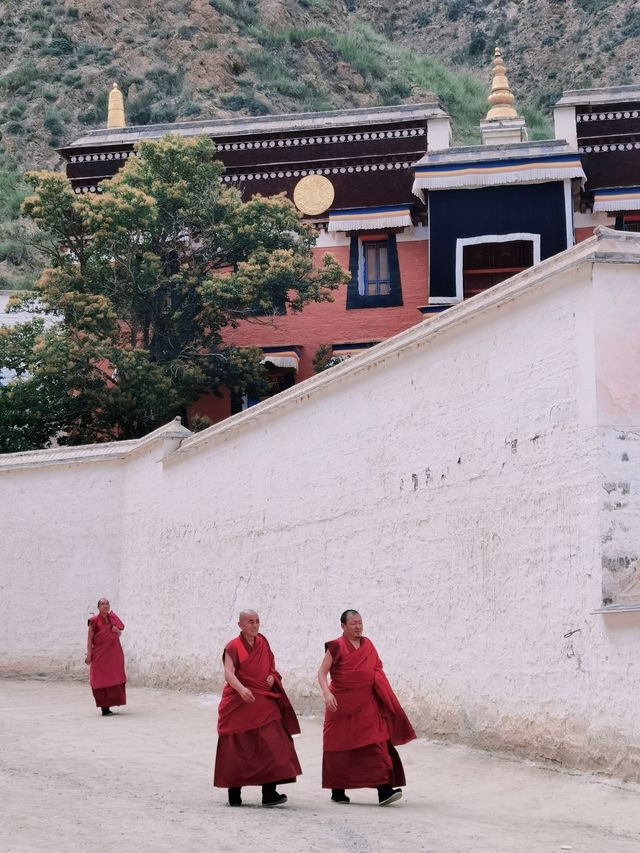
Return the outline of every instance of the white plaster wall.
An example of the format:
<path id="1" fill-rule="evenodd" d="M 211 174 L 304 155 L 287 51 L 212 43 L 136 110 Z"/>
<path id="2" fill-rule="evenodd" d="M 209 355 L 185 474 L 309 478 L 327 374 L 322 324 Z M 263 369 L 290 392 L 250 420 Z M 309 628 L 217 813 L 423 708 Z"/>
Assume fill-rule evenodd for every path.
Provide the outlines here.
<path id="1" fill-rule="evenodd" d="M 2 608 L 0 623 L 0 672 L 29 675 L 55 673 L 85 674 L 86 620 L 90 612 L 96 612 L 97 599 L 105 595 L 117 600 L 120 570 L 122 466 L 115 461 L 101 463 L 60 465 L 44 468 L 23 468 L 16 471 L 0 469 L 0 500 L 2 524 L 2 543 L 0 549 L 0 600 Z"/>
<path id="2" fill-rule="evenodd" d="M 338 616 L 345 607 L 357 607 L 395 685 L 419 731 L 640 778 L 640 724 L 633 710 L 639 687 L 640 620 L 637 614 L 595 614 L 602 602 L 603 483 L 616 476 L 605 399 L 615 399 L 614 412 L 627 405 L 626 431 L 634 430 L 639 372 L 628 371 L 620 384 L 615 358 L 604 356 L 608 341 L 634 324 L 639 261 L 633 240 L 616 238 L 630 257 L 605 264 L 601 257 L 620 248 L 597 237 L 485 293 L 250 411 L 179 443 L 152 442 L 120 463 L 11 472 L 10 495 L 24 493 L 22 518 L 40 488 L 67 476 L 73 502 L 60 502 L 44 541 L 54 549 L 48 573 L 55 573 L 57 604 L 71 624 L 57 640 L 57 662 L 77 647 L 86 606 L 65 558 L 79 540 L 75 566 L 85 566 L 96 549 L 84 530 L 96 491 L 104 498 L 102 515 L 121 518 L 121 543 L 90 569 L 127 625 L 125 641 L 130 676 L 140 682 L 195 688 L 220 684 L 220 655 L 242 607 L 256 607 L 298 708 L 319 707 L 314 679 L 325 641 L 339 634 Z M 31 584 L 14 583 L 7 591 L 16 615 L 6 638 L 12 661 L 29 660 L 38 641 L 25 610 L 41 575 L 29 544 L 37 518 L 28 514 L 18 558 L 27 564 Z M 629 466 L 629 494 L 639 494 L 640 469 Z M 123 479 L 107 481 L 107 473 L 117 464 Z"/>

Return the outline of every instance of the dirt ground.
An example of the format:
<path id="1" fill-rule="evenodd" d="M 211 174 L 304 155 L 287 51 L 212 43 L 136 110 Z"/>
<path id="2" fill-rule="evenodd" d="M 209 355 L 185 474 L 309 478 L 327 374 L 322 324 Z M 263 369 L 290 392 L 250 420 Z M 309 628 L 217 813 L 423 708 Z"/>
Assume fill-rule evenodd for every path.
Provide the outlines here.
<path id="1" fill-rule="evenodd" d="M 478 751 L 421 740 L 400 748 L 408 781 L 403 801 L 380 809 L 371 790 L 353 791 L 351 806 L 335 806 L 320 787 L 321 727 L 319 719 L 302 719 L 303 734 L 295 740 L 304 773 L 296 785 L 283 786 L 290 804 L 273 810 L 260 808 L 258 788 L 245 789 L 243 809 L 229 809 L 224 792 L 211 787 L 215 739 L 216 697 L 138 688 L 128 688 L 129 705 L 110 718 L 99 717 L 87 685 L 74 682 L 0 681 L 0 846 L 8 853 L 82 853 L 98 849 L 103 853 L 235 853 L 239 851 L 317 853 L 400 851 L 407 853 L 543 853 L 568 850 L 584 853 L 638 853 L 640 849 L 640 788 L 582 775 L 556 771 Z"/>

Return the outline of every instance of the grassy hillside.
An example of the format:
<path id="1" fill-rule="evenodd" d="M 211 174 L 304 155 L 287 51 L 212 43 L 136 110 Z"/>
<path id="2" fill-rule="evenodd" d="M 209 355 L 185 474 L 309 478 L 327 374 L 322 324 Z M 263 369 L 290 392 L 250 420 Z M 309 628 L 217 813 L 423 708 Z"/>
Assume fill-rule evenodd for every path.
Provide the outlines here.
<path id="1" fill-rule="evenodd" d="M 634 0 L 514 0 L 395 0 L 391 3 L 380 0 L 352 0 L 353 13 L 367 20 L 375 20 L 377 28 L 393 41 L 437 57 L 449 66 L 463 65 L 477 69 L 487 68 L 494 46 L 501 46 L 507 58 L 511 82 L 517 94 L 546 112 L 565 89 L 634 83 L 640 79 L 636 61 L 640 51 L 640 4 Z"/>
<path id="2" fill-rule="evenodd" d="M 0 19 L 0 36 L 10 61 L 0 77 L 0 130 L 4 147 L 20 161 L 38 165 L 55 163 L 53 149 L 85 128 L 105 123 L 106 93 L 115 79 L 126 94 L 129 123 L 147 123 L 220 114 L 254 114 L 386 104 L 418 99 L 436 91 L 453 115 L 459 140 L 470 140 L 485 109 L 487 69 L 481 75 L 439 62 L 435 45 L 425 54 L 377 32 L 355 14 L 344 14 L 345 4 L 334 0 L 127 0 L 5 0 L 9 13 Z M 527 111 L 535 133 L 544 133 L 544 118 L 534 110 Z"/>

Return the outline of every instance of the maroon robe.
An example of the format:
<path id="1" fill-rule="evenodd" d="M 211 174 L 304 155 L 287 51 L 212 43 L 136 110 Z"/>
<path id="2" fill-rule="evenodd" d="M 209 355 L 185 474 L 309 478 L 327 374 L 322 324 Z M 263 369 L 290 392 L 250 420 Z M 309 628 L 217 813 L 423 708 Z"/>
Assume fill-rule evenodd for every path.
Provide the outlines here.
<path id="1" fill-rule="evenodd" d="M 105 707 L 126 705 L 126 678 L 123 652 L 118 634 L 112 631 L 113 625 L 123 631 L 124 625 L 117 615 L 112 611 L 107 614 L 106 621 L 99 612 L 88 620 L 88 624 L 93 627 L 91 654 L 91 661 L 89 673 L 90 683 L 97 707 Z"/>
<path id="2" fill-rule="evenodd" d="M 375 647 L 367 638 L 361 637 L 358 650 L 343 636 L 325 645 L 332 658 L 330 691 L 335 695 L 338 707 L 335 713 L 326 708 L 323 733 L 323 788 L 348 789 L 386 785 L 401 786 L 406 784 L 402 763 L 394 746 L 408 742 L 417 737 L 387 679 Z"/>
<path id="3" fill-rule="evenodd" d="M 250 689 L 256 702 L 246 703 L 230 685 L 225 684 L 218 710 L 218 739 L 213 786 L 227 788 L 239 788 L 244 786 L 295 782 L 295 777 L 302 773 L 291 735 L 301 732 L 298 721 L 282 685 L 281 677 L 275 668 L 274 656 L 265 637 L 258 633 L 252 648 L 240 635 L 224 647 L 223 660 L 228 653 L 234 663 L 235 675 L 242 684 Z M 270 674 L 275 678 L 272 688 L 267 687 L 266 680 Z"/>

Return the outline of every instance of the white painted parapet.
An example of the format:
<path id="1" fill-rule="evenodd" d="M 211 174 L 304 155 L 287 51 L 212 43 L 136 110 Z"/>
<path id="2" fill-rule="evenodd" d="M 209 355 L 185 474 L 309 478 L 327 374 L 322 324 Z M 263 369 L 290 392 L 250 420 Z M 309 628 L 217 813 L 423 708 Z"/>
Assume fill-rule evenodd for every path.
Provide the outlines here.
<path id="1" fill-rule="evenodd" d="M 239 415 L 194 436 L 175 426 L 168 444 L 161 430 L 139 442 L 0 457 L 0 498 L 4 520 L 0 667 L 7 673 L 84 674 L 85 612 L 104 594 L 127 625 L 123 638 L 130 676 L 140 683 L 202 688 L 220 685 L 221 647 L 235 633 L 238 610 L 256 608 L 298 709 L 319 707 L 314 676 L 327 640 L 339 634 L 338 616 L 347 607 L 359 608 L 393 682 L 419 732 L 640 779 L 640 724 L 636 708 L 640 682 L 640 591 L 633 586 L 640 546 L 640 238 L 602 228 L 596 236 Z"/>

